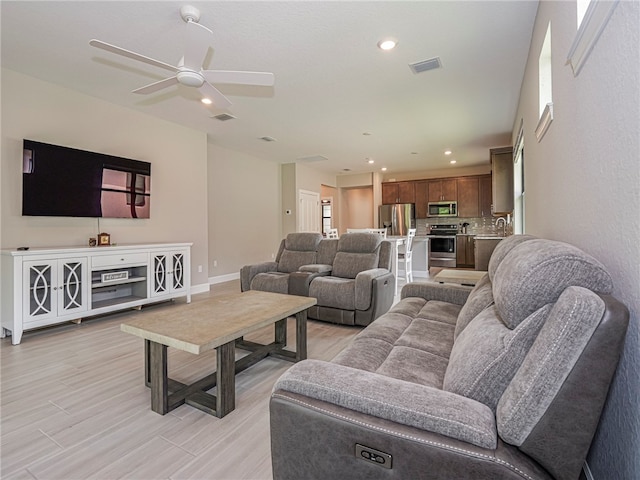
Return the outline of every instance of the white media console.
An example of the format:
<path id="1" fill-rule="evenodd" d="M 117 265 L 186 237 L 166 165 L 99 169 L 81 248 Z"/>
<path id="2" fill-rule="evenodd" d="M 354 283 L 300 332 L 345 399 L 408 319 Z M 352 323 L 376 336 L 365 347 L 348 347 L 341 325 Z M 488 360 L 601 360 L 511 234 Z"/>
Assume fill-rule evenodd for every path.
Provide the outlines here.
<path id="1" fill-rule="evenodd" d="M 87 317 L 185 296 L 187 303 L 191 301 L 190 285 L 191 269 L 190 253 L 191 243 L 124 245 L 99 247 L 37 248 L 26 250 L 1 250 L 2 274 L 1 338 L 10 333 L 14 345 L 19 344 L 24 331 Z"/>

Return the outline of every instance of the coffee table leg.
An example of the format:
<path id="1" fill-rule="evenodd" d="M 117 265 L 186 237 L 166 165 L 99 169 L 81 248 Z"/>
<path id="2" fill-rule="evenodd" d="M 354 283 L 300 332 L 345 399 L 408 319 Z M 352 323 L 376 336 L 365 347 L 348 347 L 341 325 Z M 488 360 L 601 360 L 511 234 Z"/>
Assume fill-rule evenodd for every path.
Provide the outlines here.
<path id="1" fill-rule="evenodd" d="M 301 312 L 296 313 L 296 361 L 303 360 L 307 358 L 307 311 L 306 309 Z"/>
<path id="2" fill-rule="evenodd" d="M 151 409 L 155 412 L 163 415 L 168 412 L 168 389 L 167 366 L 167 346 L 151 341 L 148 343 L 148 374 L 151 386 Z"/>
<path id="3" fill-rule="evenodd" d="M 287 318 L 284 319 L 280 320 L 275 323 L 275 343 L 280 344 L 282 349 L 287 343 Z"/>
<path id="4" fill-rule="evenodd" d="M 217 347 L 217 369 L 216 373 L 217 381 L 216 409 L 215 413 L 220 419 L 235 409 L 235 341 L 232 341 Z"/>

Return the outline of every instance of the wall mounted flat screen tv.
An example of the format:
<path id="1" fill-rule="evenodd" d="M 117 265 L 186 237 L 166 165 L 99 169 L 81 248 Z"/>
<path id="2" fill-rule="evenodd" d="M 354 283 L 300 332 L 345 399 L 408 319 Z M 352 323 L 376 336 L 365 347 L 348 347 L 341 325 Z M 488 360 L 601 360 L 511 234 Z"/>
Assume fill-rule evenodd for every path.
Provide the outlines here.
<path id="1" fill-rule="evenodd" d="M 24 139 L 23 144 L 23 185 L 22 216 L 102 217 L 111 218 L 150 218 L 150 183 L 151 163 L 38 142 Z"/>

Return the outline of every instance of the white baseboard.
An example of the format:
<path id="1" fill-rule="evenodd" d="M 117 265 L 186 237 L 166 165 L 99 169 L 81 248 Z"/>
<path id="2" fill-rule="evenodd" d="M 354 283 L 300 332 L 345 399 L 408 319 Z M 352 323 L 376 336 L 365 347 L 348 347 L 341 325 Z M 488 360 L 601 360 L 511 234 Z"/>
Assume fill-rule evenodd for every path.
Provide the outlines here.
<path id="1" fill-rule="evenodd" d="M 201 284 L 193 286 L 191 286 L 191 294 L 196 294 L 209 292 L 209 285 L 210 284 L 206 283 L 205 284 Z"/>
<path id="2" fill-rule="evenodd" d="M 583 473 L 585 474 L 586 480 L 595 480 L 591 472 L 587 462 L 585 461 L 583 465 Z"/>
<path id="3" fill-rule="evenodd" d="M 229 281 L 236 280 L 240 278 L 240 273 L 238 272 L 236 273 L 235 273 L 223 275 L 213 277 L 209 277 L 209 283 L 210 285 L 227 282 Z"/>

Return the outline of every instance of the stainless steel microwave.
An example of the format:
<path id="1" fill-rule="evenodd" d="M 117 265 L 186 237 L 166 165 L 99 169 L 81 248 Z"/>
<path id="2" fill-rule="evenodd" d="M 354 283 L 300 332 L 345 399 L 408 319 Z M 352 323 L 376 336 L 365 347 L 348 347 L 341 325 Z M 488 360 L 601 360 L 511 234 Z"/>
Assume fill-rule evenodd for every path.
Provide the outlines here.
<path id="1" fill-rule="evenodd" d="M 458 216 L 457 202 L 428 202 L 428 210 L 427 217 L 454 217 Z"/>

